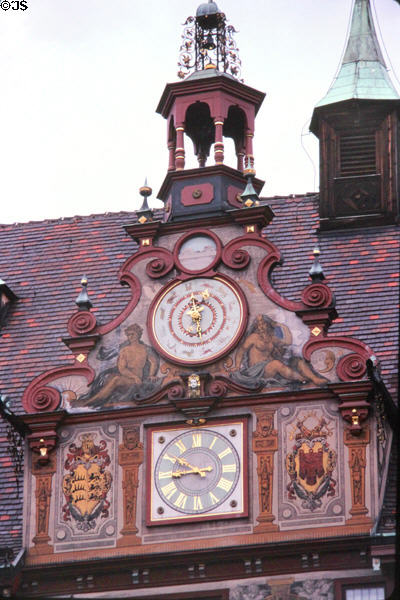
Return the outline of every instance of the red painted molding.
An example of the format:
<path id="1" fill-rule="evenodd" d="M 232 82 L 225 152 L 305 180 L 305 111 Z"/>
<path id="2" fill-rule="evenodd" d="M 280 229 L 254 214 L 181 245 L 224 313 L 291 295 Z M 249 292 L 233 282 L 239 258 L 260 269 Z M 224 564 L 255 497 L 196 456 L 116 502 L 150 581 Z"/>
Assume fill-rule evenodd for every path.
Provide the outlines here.
<path id="1" fill-rule="evenodd" d="M 303 348 L 303 355 L 306 360 L 310 360 L 312 354 L 317 350 L 326 347 L 334 346 L 344 348 L 352 351 L 352 354 L 344 356 L 339 362 L 337 366 L 337 374 L 342 381 L 353 381 L 362 379 L 366 373 L 366 361 L 373 356 L 373 352 L 367 345 L 360 341 L 349 337 L 339 336 L 333 336 L 319 335 L 308 341 Z"/>
<path id="2" fill-rule="evenodd" d="M 198 183 L 198 184 L 187 186 L 182 189 L 181 194 L 181 203 L 185 206 L 190 206 L 206 204 L 212 202 L 214 195 L 214 186 L 209 183 Z"/>
<path id="3" fill-rule="evenodd" d="M 36 377 L 27 387 L 23 395 L 22 402 L 24 409 L 27 413 L 48 412 L 55 411 L 59 407 L 61 399 L 60 392 L 55 388 L 48 385 L 52 381 L 62 377 L 78 375 L 77 376 L 85 376 L 89 384 L 93 381 L 95 374 L 94 370 L 87 364 L 81 365 L 64 366 L 52 369 Z"/>
<path id="4" fill-rule="evenodd" d="M 126 319 L 136 306 L 141 296 L 141 287 L 139 279 L 132 273 L 134 266 L 141 260 L 152 258 L 145 269 L 148 276 L 154 279 L 162 277 L 171 271 L 174 266 L 174 261 L 172 253 L 168 250 L 162 247 L 146 246 L 141 246 L 137 252 L 127 259 L 119 271 L 119 279 L 121 283 L 130 287 L 132 294 L 130 299 L 126 306 L 117 317 L 105 325 L 98 327 L 97 331 L 100 335 L 104 335 L 117 327 Z"/>
<path id="5" fill-rule="evenodd" d="M 176 266 L 181 272 L 191 276 L 202 275 L 206 274 L 211 276 L 216 273 L 214 270 L 221 260 L 222 252 L 222 244 L 220 238 L 213 232 L 205 228 L 194 228 L 196 229 L 191 229 L 189 233 L 185 233 L 176 243 L 173 252 L 173 256 Z M 179 259 L 179 255 L 182 245 L 191 238 L 197 236 L 205 236 L 211 238 L 216 245 L 216 255 L 213 261 L 204 268 L 197 270 L 189 270 L 183 266 Z"/>
<path id="6" fill-rule="evenodd" d="M 80 310 L 72 315 L 69 319 L 67 327 L 70 336 L 75 337 L 81 336 L 87 334 L 93 333 L 97 325 L 95 316 L 87 310 Z"/>
<path id="7" fill-rule="evenodd" d="M 334 296 L 330 289 L 326 284 L 322 283 L 312 283 L 306 287 L 303 291 L 301 295 L 302 302 L 307 306 L 313 308 L 326 308 L 332 306 L 334 303 Z"/>

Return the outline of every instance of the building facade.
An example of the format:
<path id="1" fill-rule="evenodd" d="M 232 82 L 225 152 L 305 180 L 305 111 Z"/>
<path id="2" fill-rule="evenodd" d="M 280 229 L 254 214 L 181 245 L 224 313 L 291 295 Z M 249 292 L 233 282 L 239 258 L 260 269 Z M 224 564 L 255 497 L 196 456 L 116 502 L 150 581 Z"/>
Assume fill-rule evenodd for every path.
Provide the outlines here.
<path id="1" fill-rule="evenodd" d="M 177 82 L 166 85 L 157 109 L 167 122 L 168 170 L 159 194 L 164 210 L 149 209 L 150 186 L 141 187 L 142 205 L 138 211 L 2 226 L 1 247 L 0 363 L 2 428 L 1 557 L 0 579 L 3 597 L 144 598 L 156 600 L 382 600 L 395 595 L 396 462 L 398 337 L 399 213 L 399 117 L 400 99 L 388 75 L 373 25 L 369 0 L 356 0 L 343 64 L 327 95 L 315 107 L 310 128 L 320 140 L 320 193 L 301 196 L 262 198 L 263 181 L 255 177 L 253 146 L 256 116 L 265 94 L 243 83 L 232 28 L 214 1 L 204 2 L 186 22 Z M 233 138 L 236 165 L 226 165 L 224 138 Z M 192 141 L 199 168 L 185 168 L 188 138 Z"/>

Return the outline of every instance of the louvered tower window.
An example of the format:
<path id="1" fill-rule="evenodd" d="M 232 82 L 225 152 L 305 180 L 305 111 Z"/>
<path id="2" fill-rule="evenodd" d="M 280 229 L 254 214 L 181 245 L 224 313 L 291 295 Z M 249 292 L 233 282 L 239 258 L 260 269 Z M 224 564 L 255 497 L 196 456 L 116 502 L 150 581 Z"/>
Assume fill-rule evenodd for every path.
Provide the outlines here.
<path id="1" fill-rule="evenodd" d="M 360 135 L 348 135 L 340 137 L 340 175 L 343 177 L 368 175 L 376 173 L 376 140 L 374 132 Z"/>

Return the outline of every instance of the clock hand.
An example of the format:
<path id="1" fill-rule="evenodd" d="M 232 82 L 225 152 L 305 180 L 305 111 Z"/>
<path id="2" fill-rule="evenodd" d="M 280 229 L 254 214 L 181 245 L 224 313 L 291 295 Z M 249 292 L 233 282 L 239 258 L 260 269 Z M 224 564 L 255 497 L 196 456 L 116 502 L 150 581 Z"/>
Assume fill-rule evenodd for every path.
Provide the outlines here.
<path id="1" fill-rule="evenodd" d="M 202 477 L 203 477 L 207 476 L 206 475 L 205 471 L 210 472 L 212 469 L 213 468 L 211 466 L 200 468 L 194 467 L 193 469 L 186 471 L 176 471 L 172 472 L 172 477 L 180 478 L 183 475 L 189 474 L 193 473 L 198 474 Z"/>
<path id="2" fill-rule="evenodd" d="M 193 293 L 191 295 L 191 306 L 187 313 L 192 319 L 192 323 L 196 325 L 196 331 L 197 335 L 201 338 L 202 337 L 201 322 L 201 317 L 202 317 L 201 313 L 204 309 L 204 307 L 200 306 Z M 207 292 L 208 294 L 208 289 Z"/>

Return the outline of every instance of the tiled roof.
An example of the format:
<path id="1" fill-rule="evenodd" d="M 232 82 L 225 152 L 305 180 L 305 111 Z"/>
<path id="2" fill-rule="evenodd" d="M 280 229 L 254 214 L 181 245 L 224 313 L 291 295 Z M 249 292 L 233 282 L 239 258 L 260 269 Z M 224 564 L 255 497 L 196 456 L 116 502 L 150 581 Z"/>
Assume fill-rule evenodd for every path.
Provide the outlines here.
<path id="1" fill-rule="evenodd" d="M 356 338 L 366 343 L 374 350 L 382 365 L 382 376 L 391 394 L 395 397 L 397 385 L 399 289 L 399 266 L 400 231 L 397 225 L 342 231 L 318 232 L 318 197 L 310 195 L 305 197 L 298 196 L 269 198 L 268 202 L 275 214 L 272 224 L 266 231 L 267 236 L 278 246 L 284 258 L 284 266 L 275 270 L 274 285 L 281 294 L 288 298 L 298 300 L 302 289 L 308 280 L 308 273 L 311 263 L 313 246 L 318 241 L 321 251 L 320 261 L 328 284 L 336 296 L 336 306 L 339 316 L 330 329 L 330 333 L 345 334 Z"/>
<path id="2" fill-rule="evenodd" d="M 136 246 L 121 226 L 135 220 L 134 214 L 124 212 L 0 226 L 0 276 L 19 299 L 0 335 L 0 391 L 10 398 L 12 411 L 21 412 L 20 399 L 27 384 L 40 373 L 55 366 L 73 363 L 71 354 L 60 338 L 65 337 L 68 318 L 76 309 L 74 302 L 80 290 L 80 279 L 83 274 L 88 276 L 90 297 L 98 323 L 108 322 L 121 311 L 130 295 L 129 290 L 121 287 L 117 277 L 118 269 L 134 250 Z M 330 330 L 334 333 L 346 333 L 369 344 L 382 362 L 382 376 L 389 390 L 395 393 L 397 361 L 399 246 L 398 229 L 395 225 L 354 231 L 328 232 L 319 235 L 322 265 L 329 284 L 336 295 L 339 317 Z M 273 278 L 278 292 L 291 299 L 299 299 L 301 291 L 309 281 L 308 272 L 311 265 L 312 250 L 317 238 L 318 217 L 317 196 L 276 197 L 267 199 L 276 216 L 266 231 L 268 238 L 278 246 L 285 260 L 284 265 L 276 268 Z M 5 441 L 4 424 L 0 423 L 0 460 L 2 466 L 0 488 L 0 545 L 10 545 L 18 549 L 22 542 L 22 520 L 21 507 L 15 496 L 15 478 L 8 454 L 4 450 Z"/>

